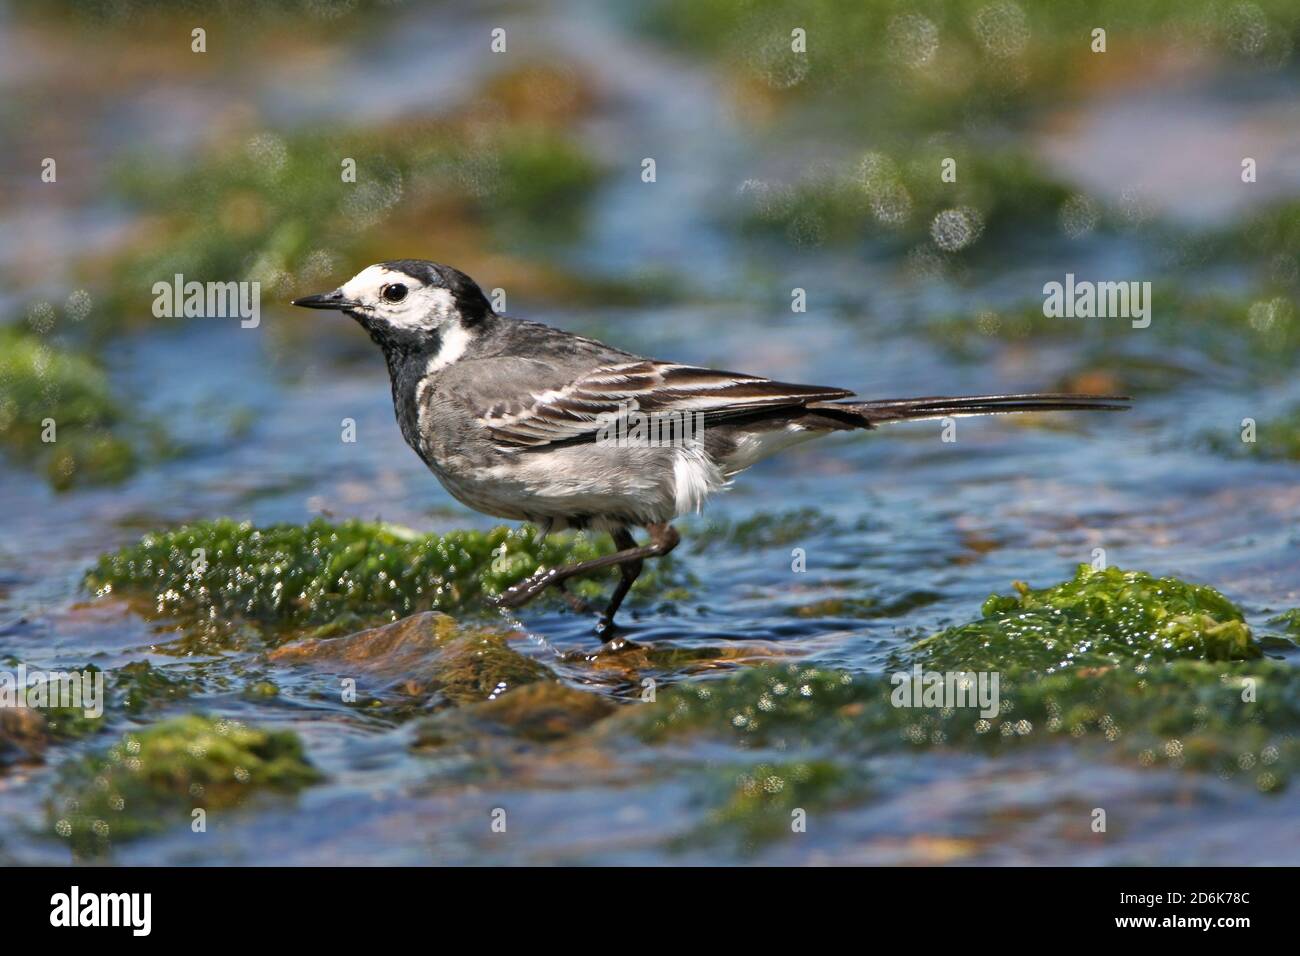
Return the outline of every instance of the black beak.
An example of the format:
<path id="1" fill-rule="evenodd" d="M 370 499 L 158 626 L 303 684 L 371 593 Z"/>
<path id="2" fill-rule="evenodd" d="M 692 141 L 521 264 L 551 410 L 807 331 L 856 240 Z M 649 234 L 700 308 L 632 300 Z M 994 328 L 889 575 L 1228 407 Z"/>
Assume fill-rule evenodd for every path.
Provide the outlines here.
<path id="1" fill-rule="evenodd" d="M 307 296 L 292 300 L 292 305 L 308 308 L 330 310 L 345 310 L 356 307 L 359 303 L 354 302 L 345 298 L 339 289 L 328 293 Z"/>

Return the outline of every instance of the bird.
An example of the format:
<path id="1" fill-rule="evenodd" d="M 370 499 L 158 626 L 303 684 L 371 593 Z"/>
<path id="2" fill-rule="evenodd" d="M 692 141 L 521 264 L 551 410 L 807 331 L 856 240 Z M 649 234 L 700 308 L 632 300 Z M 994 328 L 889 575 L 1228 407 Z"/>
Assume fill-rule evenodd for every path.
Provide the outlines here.
<path id="1" fill-rule="evenodd" d="M 295 307 L 340 311 L 356 321 L 381 349 L 388 369 L 396 418 L 403 438 L 453 498 L 469 508 L 494 517 L 535 524 L 542 536 L 562 529 L 587 529 L 611 535 L 615 552 L 559 568 L 544 568 L 495 597 L 502 608 L 519 608 L 549 588 L 559 589 L 576 609 L 586 605 L 566 588 L 568 580 L 617 566 L 620 576 L 594 630 L 605 640 L 615 631 L 614 618 L 646 560 L 668 555 L 681 541 L 672 521 L 701 509 L 705 501 L 758 461 L 807 440 L 837 432 L 867 430 L 898 422 L 1024 412 L 1127 409 L 1128 396 L 1036 393 L 925 397 L 861 401 L 849 389 L 782 382 L 763 377 L 649 358 L 543 324 L 497 313 L 477 283 L 456 268 L 418 258 L 371 264 L 331 292 L 293 299 Z M 639 545 L 635 530 L 645 530 L 649 540 Z"/>

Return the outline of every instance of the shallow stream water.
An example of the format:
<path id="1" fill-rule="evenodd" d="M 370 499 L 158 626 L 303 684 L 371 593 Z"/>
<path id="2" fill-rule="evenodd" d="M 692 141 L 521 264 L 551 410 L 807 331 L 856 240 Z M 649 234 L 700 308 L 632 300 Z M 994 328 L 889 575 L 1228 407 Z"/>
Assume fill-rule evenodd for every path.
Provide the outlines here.
<path id="1" fill-rule="evenodd" d="M 725 767 L 732 756 L 703 743 L 622 755 L 574 747 L 468 779 L 455 758 L 411 751 L 411 725 L 386 723 L 319 699 L 316 676 L 244 652 L 198 660 L 167 653 L 165 629 L 82 589 L 81 577 L 98 556 L 156 529 L 221 515 L 266 524 L 358 516 L 433 532 L 495 523 L 456 506 L 400 440 L 381 359 L 344 318 L 321 314 L 319 334 L 283 334 L 304 321 L 269 305 L 257 330 L 219 319 L 164 323 L 115 339 L 103 353 L 115 384 L 187 449 L 118 486 L 56 494 L 15 462 L 0 462 L 0 648 L 34 668 L 115 667 L 134 661 L 232 674 L 230 689 L 206 691 L 180 706 L 298 732 L 326 780 L 291 799 L 262 800 L 224 817 L 200 844 L 185 827 L 113 849 L 117 863 L 704 863 L 1288 863 L 1300 858 L 1298 803 L 1204 775 L 1111 763 L 1057 744 L 1002 757 L 942 752 L 872 758 L 863 770 L 879 782 L 871 797 L 822 813 L 804 837 L 746 846 L 697 838 L 708 809 L 687 773 L 666 772 L 662 762 Z M 754 659 L 785 658 L 861 673 L 881 673 L 891 652 L 916 636 L 976 617 L 982 600 L 1021 579 L 1041 587 L 1064 579 L 1102 547 L 1110 564 L 1212 584 L 1239 604 L 1258 634 L 1272 615 L 1300 604 L 1300 491 L 1295 464 L 1242 461 L 1208 453 L 1200 436 L 1300 401 L 1300 379 L 1260 382 L 1204 354 L 1137 331 L 1124 342 L 1129 359 L 1174 367 L 1176 385 L 1139 394 L 1129 414 L 1059 417 L 1048 428 L 1007 420 L 960 420 L 955 443 L 942 441 L 937 421 L 815 442 L 756 467 L 683 527 L 687 538 L 674 561 L 692 581 L 688 598 L 632 597 L 624 608 L 626 636 L 640 645 L 711 650 L 689 678 L 702 681 Z M 1121 239 L 997 253 L 960 284 L 914 276 L 894 261 L 857 248 L 779 249 L 737 239 L 707 215 L 710 199 L 777 165 L 790 140 L 739 123 L 710 69 L 653 45 L 591 5 L 576 15 L 509 13 L 511 27 L 540 16 L 537 39 L 578 65 L 609 98 L 585 132 L 608 159 L 660 152 L 661 190 L 647 191 L 631 164 L 600 187 L 584 240 L 565 254 L 566 266 L 600 275 L 669 273 L 681 294 L 666 304 L 593 308 L 511 299 L 510 311 L 665 358 L 849 388 L 871 397 L 1054 388 L 1076 370 L 1082 339 L 1004 347 L 975 358 L 953 354 L 931 330 L 931 317 L 999 307 L 1065 272 L 1103 274 L 1120 261 L 1137 273 L 1157 252 Z M 425 37 L 482 27 L 476 16 L 441 18 L 412 8 L 323 71 L 327 84 L 312 90 L 290 66 L 269 63 L 245 83 L 272 124 L 385 118 L 432 104 L 408 91 L 472 89 L 481 58 L 429 59 Z M 44 766 L 11 768 L 0 780 L 0 863 L 68 863 L 70 850 L 47 829 L 43 804 L 60 763 L 99 741 L 69 743 Z M 567 681 L 623 700 L 636 694 L 623 675 L 577 653 L 596 650 L 591 618 L 547 605 L 512 616 L 520 649 L 556 668 Z M 1170 109 L 1157 98 L 1088 103 L 1084 116 L 1031 131 L 1047 163 L 1087 170 L 1086 145 Z M 219 109 L 226 92 L 208 85 L 159 95 L 135 87 L 115 107 L 140 120 L 132 135 L 185 151 L 184 116 Z M 91 194 L 49 216 L 42 246 L 87 251 L 130 217 Z M 813 515 L 793 537 L 736 546 L 690 532 L 724 522 L 804 511 Z M 1295 142 L 1295 101 L 1277 88 L 1249 88 L 1232 115 L 1267 125 L 1271 140 Z M 1100 842 L 1079 821 L 1103 799 L 1119 832 Z M 24 193 L 2 219 L 9 237 L 39 201 Z M 256 672 L 274 678 L 276 697 L 251 699 L 241 687 Z M 496 805 L 510 808 L 510 832 L 491 834 L 484 815 Z M 6 241 L 1 265 L 10 276 L 31 252 Z M 809 289 L 808 312 L 789 312 L 789 288 Z M 93 124 L 95 146 L 117 148 L 110 123 Z M 356 419 L 358 442 L 338 442 L 339 421 Z M 1209 205 L 1195 214 L 1230 219 L 1243 211 Z M 1218 94 L 1189 91 L 1188 116 Z M 792 572 L 792 548 L 806 552 L 806 572 Z M 1213 272 L 1184 277 L 1189 285 L 1219 283 Z M 658 672 L 669 683 L 688 668 Z"/>

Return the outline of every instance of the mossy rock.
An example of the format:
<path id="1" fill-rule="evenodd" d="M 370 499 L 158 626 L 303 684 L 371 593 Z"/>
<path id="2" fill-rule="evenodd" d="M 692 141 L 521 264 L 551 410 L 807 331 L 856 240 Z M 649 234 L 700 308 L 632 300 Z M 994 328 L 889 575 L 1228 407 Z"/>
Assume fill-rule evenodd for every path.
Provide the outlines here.
<path id="1" fill-rule="evenodd" d="M 8 327 L 0 330 L 0 447 L 17 460 L 44 473 L 51 486 L 62 491 L 78 486 L 120 482 L 135 471 L 140 457 L 132 441 L 121 434 L 127 415 L 112 393 L 105 372 L 89 358 L 27 333 Z M 45 441 L 52 423 L 54 441 Z"/>
<path id="2" fill-rule="evenodd" d="M 201 688 L 202 682 L 194 677 L 180 673 L 174 668 L 158 668 L 147 661 L 133 661 L 113 670 L 113 685 L 119 696 L 121 705 L 128 713 L 137 714 L 147 709 L 185 700 Z"/>
<path id="3" fill-rule="evenodd" d="M 613 550 L 605 537 L 552 535 L 542 539 L 534 528 L 452 531 L 442 535 L 418 533 L 388 525 L 358 521 L 334 524 L 318 519 L 306 525 L 255 526 L 221 518 L 146 536 L 137 544 L 103 556 L 87 576 L 86 585 L 99 595 L 113 594 L 132 600 L 143 615 L 190 624 L 188 641 L 238 643 L 248 640 L 247 630 L 281 638 L 322 627 L 321 634 L 345 633 L 426 610 L 465 612 L 484 609 L 491 598 L 539 569 L 589 559 Z M 577 584 L 578 593 L 599 593 L 600 575 Z M 662 569 L 655 569 L 637 586 L 643 591 L 662 581 Z"/>
<path id="4" fill-rule="evenodd" d="M 92 684 L 99 669 L 92 664 L 72 671 L 60 671 L 58 676 L 33 670 L 26 685 L 16 686 L 11 675 L 3 675 L 5 689 L 0 701 L 0 711 L 17 715 L 8 728 L 23 738 L 31 728 L 38 728 L 40 736 L 53 741 L 75 739 L 97 732 L 104 727 L 103 715 L 110 705 L 107 682 L 102 695 L 98 695 Z M 72 699 L 77 705 L 60 705 L 58 701 Z M 23 701 L 22 706 L 15 706 L 19 700 Z M 96 709 L 98 713 L 87 714 Z"/>
<path id="5" fill-rule="evenodd" d="M 1080 564 L 1072 581 L 1037 590 L 1017 581 L 1014 596 L 991 595 L 983 604 L 981 620 L 947 629 L 914 645 L 894 661 L 901 665 L 917 662 L 935 669 L 1042 671 L 1188 658 L 1212 661 L 1242 660 L 1258 657 L 1261 653 L 1239 608 L 1212 587 L 1112 567 L 1100 571 Z"/>
<path id="6" fill-rule="evenodd" d="M 639 737 L 656 745 L 683 738 L 721 739 L 746 748 L 810 749 L 810 754 L 847 762 L 851 756 L 921 749 L 1000 752 L 1057 742 L 1091 747 L 1137 763 L 1216 772 L 1223 777 L 1249 777 L 1262 792 L 1280 790 L 1300 765 L 1300 672 L 1272 661 L 1224 663 L 1176 661 L 1170 663 L 1067 672 L 1002 680 L 998 715 L 988 718 L 974 708 L 894 706 L 897 683 L 889 678 L 790 665 L 757 667 L 724 679 L 681 685 L 664 692 L 656 705 L 630 709 L 628 719 Z"/>
<path id="7" fill-rule="evenodd" d="M 902 670 L 892 675 L 865 675 L 798 665 L 764 665 L 716 679 L 681 684 L 663 691 L 655 704 L 634 708 L 610 732 L 627 728 L 652 746 L 683 738 L 720 739 L 746 749 L 771 749 L 834 760 L 917 748 L 1000 751 L 1052 742 L 1095 747 L 1141 764 L 1207 770 L 1225 777 L 1249 777 L 1260 791 L 1279 791 L 1300 764 L 1300 671 L 1284 663 L 1263 659 L 1237 607 L 1212 588 L 1143 573 L 1083 566 L 1071 581 L 1037 591 L 1022 586 L 1015 596 L 992 595 L 985 603 L 983 618 L 920 641 L 894 661 Z M 996 713 L 982 713 L 978 706 L 915 706 L 898 692 L 914 677 L 913 666 L 928 674 L 957 673 L 999 679 Z"/>
<path id="8" fill-rule="evenodd" d="M 197 808 L 208 812 L 236 807 L 258 790 L 293 792 L 318 781 L 322 776 L 306 759 L 299 739 L 294 733 L 259 729 L 234 721 L 190 714 L 125 733 L 117 744 L 64 766 L 46 811 L 51 827 L 79 853 L 101 852 L 112 844 L 155 833 L 185 818 Z"/>
<path id="9" fill-rule="evenodd" d="M 271 652 L 270 659 L 278 663 L 301 662 L 336 675 L 357 679 L 358 702 L 403 710 L 425 710 L 491 701 L 525 685 L 555 677 L 548 667 L 511 649 L 504 633 L 491 629 L 458 625 L 454 619 L 442 614 L 425 612 L 382 626 L 345 637 L 308 639 L 288 644 Z"/>
<path id="10" fill-rule="evenodd" d="M 1267 621 L 1270 625 L 1277 627 L 1289 635 L 1300 637 L 1300 608 L 1294 608 L 1275 616 Z"/>

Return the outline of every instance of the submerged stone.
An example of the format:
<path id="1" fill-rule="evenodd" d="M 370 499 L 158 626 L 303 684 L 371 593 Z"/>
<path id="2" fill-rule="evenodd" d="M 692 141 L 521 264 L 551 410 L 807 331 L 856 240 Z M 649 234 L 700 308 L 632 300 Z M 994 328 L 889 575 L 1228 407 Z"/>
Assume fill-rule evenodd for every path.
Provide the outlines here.
<path id="1" fill-rule="evenodd" d="M 186 699 L 200 688 L 201 682 L 194 677 L 177 673 L 175 669 L 157 668 L 147 661 L 133 661 L 115 669 L 113 673 L 113 685 L 120 695 L 121 705 L 128 713 L 137 714 L 149 708 Z"/>
<path id="2" fill-rule="evenodd" d="M 416 747 L 435 747 L 479 737 L 483 734 L 497 734 L 534 743 L 551 743 L 571 736 L 616 712 L 617 706 L 598 693 L 577 690 L 551 679 L 532 683 L 499 697 L 442 714 L 422 724 L 417 733 Z"/>
<path id="3" fill-rule="evenodd" d="M 237 806 L 257 790 L 292 792 L 318 781 L 321 777 L 306 759 L 299 739 L 293 732 L 264 730 L 224 719 L 189 714 L 126 733 L 116 745 L 64 766 L 46 811 L 51 827 L 80 853 L 104 851 L 112 842 L 129 840 L 161 830 L 203 810 L 204 814 Z"/>
<path id="4" fill-rule="evenodd" d="M 45 719 L 40 711 L 24 708 L 0 708 L 0 769 L 10 764 L 39 762 L 49 741 L 50 736 Z"/>
<path id="5" fill-rule="evenodd" d="M 270 660 L 281 663 L 300 661 L 340 677 L 356 679 L 356 701 L 427 710 L 494 700 L 517 687 L 554 677 L 550 669 L 510 648 L 503 633 L 485 628 L 463 627 L 446 615 L 426 612 L 342 638 L 311 638 L 283 646 L 270 653 Z M 336 692 L 339 684 L 331 683 L 331 692 Z"/>

